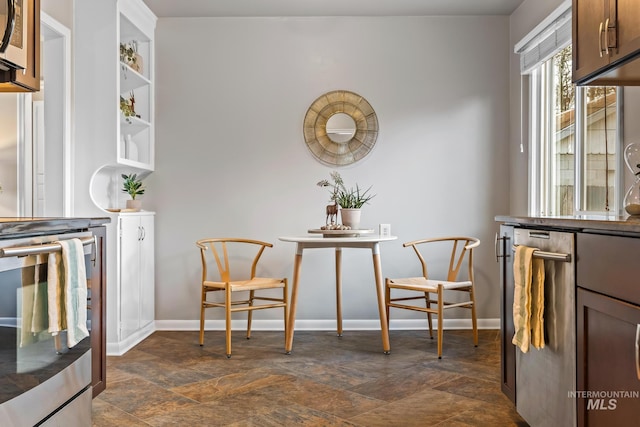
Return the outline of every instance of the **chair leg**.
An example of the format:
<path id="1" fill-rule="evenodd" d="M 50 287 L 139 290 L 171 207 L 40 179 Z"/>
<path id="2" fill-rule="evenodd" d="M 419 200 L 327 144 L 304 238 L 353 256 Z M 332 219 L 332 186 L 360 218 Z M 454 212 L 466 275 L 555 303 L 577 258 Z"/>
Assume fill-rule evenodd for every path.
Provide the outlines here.
<path id="1" fill-rule="evenodd" d="M 231 289 L 228 285 L 225 290 L 225 309 L 226 339 L 226 352 L 227 358 L 231 358 Z"/>
<path id="2" fill-rule="evenodd" d="M 247 316 L 247 331 L 246 338 L 249 339 L 251 335 L 252 317 L 253 310 L 249 310 Z M 249 301 L 249 307 L 253 306 L 254 296 L 254 290 L 250 290 Z"/>
<path id="3" fill-rule="evenodd" d="M 476 348 L 478 345 L 478 332 L 477 325 L 476 308 L 474 291 L 473 286 L 470 291 L 471 300 L 472 304 L 471 306 L 472 322 L 473 333 L 474 345 Z"/>
<path id="4" fill-rule="evenodd" d="M 288 331 L 289 313 L 289 299 L 287 278 L 284 278 L 283 296 L 283 300 L 285 304 L 284 309 L 284 326 L 285 348 L 285 354 L 286 352 L 286 339 Z"/>
<path id="5" fill-rule="evenodd" d="M 444 294 L 442 285 L 438 285 L 438 315 L 437 313 L 438 319 L 438 335 L 437 339 L 438 339 L 437 345 L 438 351 L 438 358 L 441 359 L 442 357 L 443 332 L 443 302 Z"/>
<path id="6" fill-rule="evenodd" d="M 204 318 L 205 311 L 205 307 L 206 293 L 203 287 L 201 295 L 200 320 L 200 327 L 199 342 L 200 346 L 203 346 L 204 342 L 204 324 L 205 316 Z"/>
<path id="7" fill-rule="evenodd" d="M 385 281 L 385 305 L 387 324 L 387 329 L 389 326 L 390 318 L 389 320 L 390 308 L 389 306 L 390 302 L 391 290 L 389 286 L 389 280 L 388 277 Z"/>
<path id="8" fill-rule="evenodd" d="M 433 339 L 432 317 L 432 312 L 427 312 L 428 322 L 429 328 L 430 338 Z M 425 296 L 426 308 L 429 309 L 431 308 L 429 293 L 425 291 Z"/>

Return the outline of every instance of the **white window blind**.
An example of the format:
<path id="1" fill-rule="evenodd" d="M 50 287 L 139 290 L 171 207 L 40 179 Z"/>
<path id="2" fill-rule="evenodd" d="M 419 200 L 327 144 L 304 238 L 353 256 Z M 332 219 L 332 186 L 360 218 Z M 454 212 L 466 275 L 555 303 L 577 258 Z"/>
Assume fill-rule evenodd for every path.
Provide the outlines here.
<path id="1" fill-rule="evenodd" d="M 514 47 L 514 52 L 520 55 L 520 64 L 521 74 L 528 74 L 539 65 L 551 57 L 561 49 L 571 43 L 572 35 L 572 16 L 571 1 L 565 1 L 541 23 L 537 26 Z"/>

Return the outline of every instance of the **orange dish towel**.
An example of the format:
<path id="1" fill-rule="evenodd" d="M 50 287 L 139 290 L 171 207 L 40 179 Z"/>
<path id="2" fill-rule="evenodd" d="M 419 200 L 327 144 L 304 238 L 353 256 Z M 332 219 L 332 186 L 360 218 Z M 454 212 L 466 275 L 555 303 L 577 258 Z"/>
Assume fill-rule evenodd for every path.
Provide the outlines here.
<path id="1" fill-rule="evenodd" d="M 523 353 L 527 353 L 531 343 L 537 348 L 544 348 L 543 318 L 544 314 L 544 284 L 545 276 L 543 260 L 534 258 L 533 253 L 538 249 L 520 245 L 516 249 L 514 260 L 514 281 L 515 285 L 514 294 L 513 313 L 515 332 L 512 343 L 518 347 Z"/>

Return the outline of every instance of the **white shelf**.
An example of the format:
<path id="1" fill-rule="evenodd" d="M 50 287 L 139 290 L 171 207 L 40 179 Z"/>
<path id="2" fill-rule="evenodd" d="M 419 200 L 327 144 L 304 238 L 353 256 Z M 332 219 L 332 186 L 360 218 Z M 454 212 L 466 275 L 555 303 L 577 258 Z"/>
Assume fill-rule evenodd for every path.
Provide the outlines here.
<path id="1" fill-rule="evenodd" d="M 128 117 L 128 118 L 121 114 L 121 119 L 120 123 L 121 129 L 121 134 L 125 135 L 128 134 L 136 134 L 148 129 L 151 127 L 151 123 L 147 121 L 137 117 Z"/>
<path id="2" fill-rule="evenodd" d="M 138 72 L 125 63 L 120 62 L 120 89 L 121 93 L 129 92 L 138 88 L 152 85 L 152 83 L 149 79 Z"/>
<path id="3" fill-rule="evenodd" d="M 119 97 L 127 99 L 133 95 L 135 116 L 125 117 L 118 107 L 119 114 L 117 149 L 116 161 L 118 165 L 144 171 L 154 171 L 154 152 L 155 140 L 154 117 L 154 45 L 155 17 L 149 15 L 148 10 L 141 1 L 118 1 L 118 15 L 119 25 L 118 44 L 134 44 L 139 58 L 139 67 L 133 68 L 121 60 L 118 47 L 118 87 Z M 128 145 L 125 141 L 132 141 Z M 134 147 L 129 149 L 132 143 Z"/>

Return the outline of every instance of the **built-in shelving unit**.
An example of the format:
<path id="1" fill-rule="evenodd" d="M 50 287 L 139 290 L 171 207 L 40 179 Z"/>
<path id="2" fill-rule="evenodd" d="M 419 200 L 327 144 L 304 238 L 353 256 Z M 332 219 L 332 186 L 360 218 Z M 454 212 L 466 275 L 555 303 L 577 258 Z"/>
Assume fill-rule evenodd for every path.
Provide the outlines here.
<path id="1" fill-rule="evenodd" d="M 140 11 L 134 7 L 135 3 L 127 2 L 120 2 L 119 12 L 120 18 L 120 28 L 119 41 L 120 45 L 134 49 L 136 53 L 136 70 L 120 56 L 119 67 L 119 97 L 127 100 L 131 98 L 135 100 L 135 116 L 125 117 L 121 110 L 119 126 L 118 163 L 143 170 L 153 171 L 154 167 L 154 121 L 153 52 L 153 34 L 155 23 L 146 22 Z"/>
<path id="2" fill-rule="evenodd" d="M 112 211 L 124 208 L 128 196 L 121 191 L 121 174 L 136 173 L 143 177 L 154 171 L 155 146 L 154 105 L 154 37 L 156 18 L 141 0 L 114 1 L 116 15 L 112 27 L 115 33 L 112 60 L 114 65 L 115 81 L 113 104 L 117 119 L 113 125 L 116 130 L 114 139 L 104 164 L 96 170 L 92 178 L 90 191 L 92 199 L 97 206 L 106 211 Z M 121 106 L 122 99 L 133 108 L 126 116 Z M 136 55 L 121 55 L 122 47 L 133 50 Z"/>
<path id="3" fill-rule="evenodd" d="M 79 166 L 89 177 L 89 192 L 93 205 L 90 210 L 100 209 L 113 219 L 107 228 L 107 323 L 106 352 L 110 355 L 123 354 L 154 331 L 154 211 L 124 212 L 129 195 L 124 192 L 122 174 L 136 174 L 143 179 L 154 171 L 155 144 L 154 79 L 154 37 L 157 18 L 142 0 L 101 0 L 97 2 L 79 2 L 74 7 L 78 53 L 82 54 L 83 61 L 77 65 L 78 73 L 77 79 L 82 82 L 83 92 L 78 94 L 80 129 L 77 149 L 87 161 Z"/>

